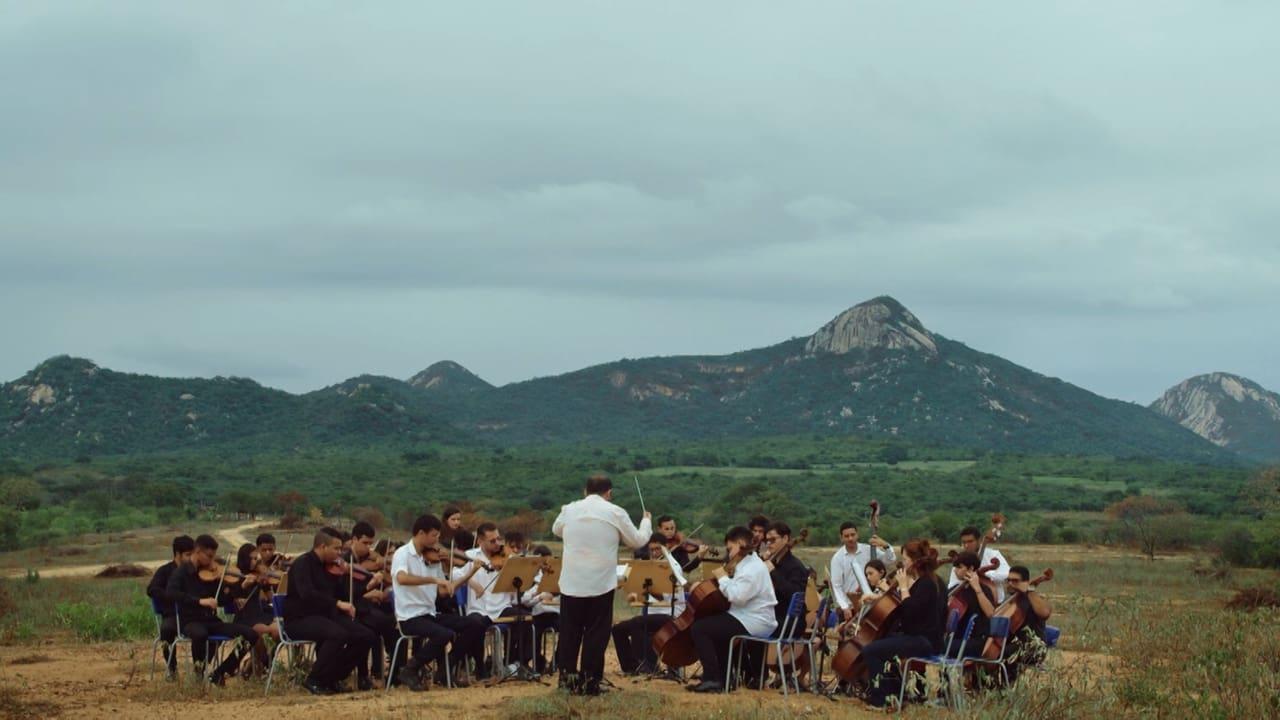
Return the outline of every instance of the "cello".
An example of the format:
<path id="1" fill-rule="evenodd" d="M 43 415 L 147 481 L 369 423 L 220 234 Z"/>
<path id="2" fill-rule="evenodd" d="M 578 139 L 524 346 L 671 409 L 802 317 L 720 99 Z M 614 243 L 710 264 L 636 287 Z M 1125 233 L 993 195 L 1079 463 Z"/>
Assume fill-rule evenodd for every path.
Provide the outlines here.
<path id="1" fill-rule="evenodd" d="M 684 612 L 669 621 L 653 635 L 651 645 L 659 660 L 670 667 L 686 667 L 698 661 L 698 656 L 692 640 L 691 628 L 696 620 L 729 611 L 730 602 L 719 589 L 717 579 L 708 579 L 697 584 L 689 594 Z M 726 574 L 732 576 L 737 564 L 754 550 L 745 546 L 727 561 L 724 568 Z"/>
<path id="2" fill-rule="evenodd" d="M 1019 632 L 1026 623 L 1027 615 L 1017 601 L 1018 593 L 1013 593 L 996 609 L 993 617 L 1005 617 L 1009 619 L 1009 628 L 1008 637 L 1011 638 Z M 996 638 L 988 638 L 983 648 L 982 657 L 988 660 L 997 660 L 1000 656 L 1004 641 Z M 1046 568 L 1039 576 L 1029 581 L 1030 587 L 1038 587 L 1041 583 L 1052 580 L 1055 572 L 1050 568 Z"/>
<path id="3" fill-rule="evenodd" d="M 868 669 L 861 655 L 863 647 L 886 636 L 892 627 L 895 614 L 902 602 L 895 580 L 889 580 L 889 590 L 878 599 L 857 619 L 846 623 L 842 639 L 831 661 L 833 672 L 845 681 L 852 682 L 867 675 Z M 847 630 L 850 625 L 855 625 L 853 634 L 849 634 Z M 902 568 L 902 562 L 895 565 L 895 571 Z"/>
<path id="4" fill-rule="evenodd" d="M 968 604 L 962 591 L 968 585 L 962 581 L 948 593 L 948 612 L 955 611 L 962 618 L 968 615 Z M 985 577 L 987 573 L 999 568 L 1001 561 L 997 558 L 993 558 L 988 564 L 978 568 L 975 572 L 979 575 L 981 585 L 989 590 L 994 598 L 994 583 Z M 952 559 L 954 563 L 955 556 L 959 554 L 953 554 Z"/>

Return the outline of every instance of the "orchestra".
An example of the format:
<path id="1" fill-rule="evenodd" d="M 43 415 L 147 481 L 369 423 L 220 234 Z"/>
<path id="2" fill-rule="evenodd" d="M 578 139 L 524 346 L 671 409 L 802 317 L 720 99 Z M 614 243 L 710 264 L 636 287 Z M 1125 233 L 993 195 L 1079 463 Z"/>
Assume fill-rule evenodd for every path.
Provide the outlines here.
<path id="1" fill-rule="evenodd" d="M 608 692 L 604 653 L 611 639 L 621 675 L 683 680 L 690 691 L 704 693 L 775 688 L 793 674 L 808 690 L 832 697 L 853 696 L 875 708 L 897 699 L 911 659 L 949 652 L 975 678 L 980 662 L 999 664 L 1004 681 L 1015 681 L 1021 669 L 1044 662 L 1049 602 L 1036 586 L 1052 577 L 1052 569 L 1034 578 L 1026 565 L 1011 565 L 996 545 L 1006 520 L 996 513 L 987 532 L 966 526 L 945 559 L 926 538 L 908 538 L 896 548 L 878 535 L 879 504 L 873 501 L 866 543 L 852 519 L 839 524 L 839 547 L 818 567 L 828 575 L 822 584 L 794 550 L 809 536 L 809 527 L 796 532 L 785 520 L 756 514 L 723 534 L 723 551 L 680 533 L 675 516 L 643 514 L 638 526 L 614 499 L 610 478 L 595 474 L 586 481 L 582 498 L 562 506 L 550 529 L 563 542 L 559 551 L 468 513 L 474 532 L 463 527 L 459 506 L 447 506 L 440 517 L 424 512 L 399 537 L 380 538 L 370 522 L 354 522 L 347 533 L 329 526 L 314 533 L 310 550 L 291 558 L 267 532 L 220 559 L 217 541 L 208 535 L 173 537 L 172 559 L 157 568 L 145 592 L 153 600 L 170 679 L 178 672 L 175 639 L 190 639 L 193 668 L 212 685 L 264 673 L 282 636 L 317 644 L 302 687 L 317 696 L 398 685 L 412 691 L 532 679 L 557 671 L 559 690 L 590 697 Z M 732 637 L 775 638 L 788 626 L 790 637 L 824 650 L 813 669 L 795 653 L 764 653 L 760 644 L 746 642 L 728 665 Z M 615 594 L 625 581 L 632 558 L 667 563 L 646 565 L 645 578 L 671 578 L 634 585 L 622 604 L 636 611 L 614 624 Z M 795 595 L 805 596 L 805 618 L 786 622 Z M 1009 634 L 992 635 L 992 618 L 1009 618 Z M 816 618 L 815 585 L 831 618 Z M 491 628 L 500 624 L 500 646 L 485 642 Z M 937 575 L 944 561 L 951 569 L 946 583 Z M 515 579 L 507 564 L 528 568 Z M 985 683 L 967 682 L 971 692 Z M 776 672 L 774 683 L 759 682 Z"/>

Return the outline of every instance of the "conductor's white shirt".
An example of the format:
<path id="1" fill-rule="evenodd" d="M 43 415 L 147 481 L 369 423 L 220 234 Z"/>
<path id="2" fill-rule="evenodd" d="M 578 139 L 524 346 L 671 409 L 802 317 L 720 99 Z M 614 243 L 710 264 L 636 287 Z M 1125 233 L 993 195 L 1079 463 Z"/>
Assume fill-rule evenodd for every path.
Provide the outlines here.
<path id="1" fill-rule="evenodd" d="M 643 548 L 653 533 L 650 518 L 643 518 L 638 529 L 634 527 L 626 511 L 596 493 L 563 506 L 553 525 L 553 533 L 563 539 L 563 562 L 559 586 L 563 595 L 575 597 L 595 597 L 617 589 L 617 549 L 620 541 L 633 549 Z"/>
<path id="2" fill-rule="evenodd" d="M 767 566 L 755 553 L 751 553 L 737 564 L 733 577 L 718 579 L 718 588 L 730 602 L 729 614 L 741 622 L 748 633 L 757 637 L 769 637 L 777 627 L 775 612 L 776 596 Z"/>

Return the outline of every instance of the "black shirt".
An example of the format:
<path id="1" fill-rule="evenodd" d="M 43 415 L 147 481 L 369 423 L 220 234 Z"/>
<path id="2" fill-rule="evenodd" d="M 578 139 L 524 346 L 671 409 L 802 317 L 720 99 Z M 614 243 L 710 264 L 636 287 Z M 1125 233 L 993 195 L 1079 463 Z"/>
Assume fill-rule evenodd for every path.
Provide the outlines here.
<path id="1" fill-rule="evenodd" d="M 288 573 L 288 586 L 284 612 L 284 620 L 296 620 L 311 616 L 331 617 L 337 613 L 338 592 L 337 577 L 328 573 L 323 562 L 311 550 L 295 559 Z M 342 586 L 344 600 L 346 588 L 345 581 Z"/>
<path id="2" fill-rule="evenodd" d="M 146 594 L 157 602 L 161 610 L 161 615 L 166 618 L 173 617 L 175 611 L 174 604 L 177 599 L 168 595 L 167 586 L 169 580 L 177 566 L 174 562 L 170 561 L 157 568 L 147 587 Z"/>
<path id="3" fill-rule="evenodd" d="M 789 551 L 781 560 L 774 563 L 774 568 L 770 575 L 777 600 L 775 607 L 775 613 L 779 629 L 786 617 L 789 604 L 794 593 L 805 593 L 809 576 L 809 569 Z"/>
<path id="4" fill-rule="evenodd" d="M 1028 593 L 1013 592 L 1013 598 L 1026 617 L 1024 627 L 1029 627 L 1042 640 L 1044 639 L 1046 622 L 1045 619 L 1039 617 L 1035 612 L 1029 600 Z"/>
<path id="5" fill-rule="evenodd" d="M 217 621 L 217 611 L 198 604 L 201 599 L 214 597 L 220 587 L 220 579 L 206 581 L 201 579 L 194 563 L 186 563 L 173 571 L 166 585 L 166 592 L 178 605 L 178 609 L 183 623 L 194 621 Z M 234 596 L 230 587 L 223 584 L 218 605 L 224 604 Z"/>
<path id="6" fill-rule="evenodd" d="M 941 652 L 943 631 L 942 617 L 945 607 L 945 596 L 941 594 L 936 576 L 930 574 L 916 579 L 909 589 L 909 597 L 902 602 L 896 614 L 898 634 L 922 636 L 929 641 L 935 652 Z"/>
<path id="7" fill-rule="evenodd" d="M 961 617 L 956 630 L 958 639 L 962 636 L 970 618 L 976 618 L 970 638 L 977 638 L 986 637 L 989 633 L 989 619 L 983 611 L 978 601 L 977 596 L 973 588 L 966 584 L 957 589 L 955 597 L 965 602 L 967 606 L 965 614 Z M 982 589 L 992 606 L 996 605 L 993 592 L 989 586 L 981 585 Z"/>

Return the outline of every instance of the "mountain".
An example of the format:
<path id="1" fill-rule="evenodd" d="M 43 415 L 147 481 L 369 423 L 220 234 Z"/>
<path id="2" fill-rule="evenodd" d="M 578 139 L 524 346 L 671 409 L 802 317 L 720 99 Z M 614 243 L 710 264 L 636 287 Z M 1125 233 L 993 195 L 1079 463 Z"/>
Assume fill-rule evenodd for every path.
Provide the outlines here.
<path id="1" fill-rule="evenodd" d="M 69 357 L 53 358 L 15 382 L 0 386 L 0 450 L 31 456 L 133 452 L 232 444 L 245 449 L 432 441 L 456 443 L 632 442 L 801 434 L 853 435 L 935 445 L 1012 452 L 1165 457 L 1191 461 L 1230 462 L 1234 455 L 1147 408 L 1102 397 L 936 334 L 893 298 L 884 295 L 853 306 L 808 336 L 733 354 L 625 359 L 564 374 L 494 387 L 454 362 L 438 362 L 406 381 L 367 375 L 303 395 L 292 395 L 237 378 L 175 379 L 117 373 Z"/>
<path id="2" fill-rule="evenodd" d="M 1267 462 L 1280 462 L 1280 395 L 1265 389 L 1249 379 L 1223 372 L 1216 372 L 1190 378 L 1170 388 L 1149 407 L 1155 411 L 1221 447 L 1232 450 L 1247 458 Z"/>
<path id="3" fill-rule="evenodd" d="M 268 388 L 246 378 L 166 378 L 118 372 L 99 367 L 88 360 L 59 355 L 42 363 L 19 379 L 0 386 L 0 453 L 36 457 L 71 457 L 88 454 L 112 454 L 217 447 L 233 443 L 245 449 L 281 449 L 309 443 L 378 441 L 399 438 L 461 442 L 463 434 L 427 412 L 417 390 L 401 381 L 388 378 L 363 377 L 302 396 Z"/>

